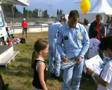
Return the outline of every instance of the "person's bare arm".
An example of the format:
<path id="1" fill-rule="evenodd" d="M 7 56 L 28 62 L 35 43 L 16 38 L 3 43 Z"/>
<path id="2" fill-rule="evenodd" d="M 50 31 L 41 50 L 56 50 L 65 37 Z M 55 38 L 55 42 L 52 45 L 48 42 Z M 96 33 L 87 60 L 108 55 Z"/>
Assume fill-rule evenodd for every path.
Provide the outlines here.
<path id="1" fill-rule="evenodd" d="M 98 74 L 93 73 L 92 77 L 94 78 L 96 82 L 104 86 L 105 87 L 109 84 L 101 78 Z"/>
<path id="2" fill-rule="evenodd" d="M 44 75 L 45 65 L 46 64 L 43 63 L 39 64 L 38 69 L 38 71 L 40 83 L 42 86 L 43 90 L 48 90 L 44 79 Z"/>
<path id="3" fill-rule="evenodd" d="M 95 73 L 91 70 L 88 68 L 87 67 L 86 72 L 87 74 L 91 75 L 96 82 L 97 83 L 102 85 L 106 87 L 108 84 L 107 82 L 102 79 L 99 75 Z"/>

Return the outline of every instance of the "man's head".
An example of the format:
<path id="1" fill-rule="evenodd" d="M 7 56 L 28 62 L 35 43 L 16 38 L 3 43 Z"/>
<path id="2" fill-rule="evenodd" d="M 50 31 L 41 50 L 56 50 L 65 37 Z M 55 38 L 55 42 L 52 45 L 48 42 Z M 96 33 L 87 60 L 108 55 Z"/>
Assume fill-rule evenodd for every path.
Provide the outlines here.
<path id="1" fill-rule="evenodd" d="M 27 18 L 23 18 L 23 21 L 27 20 L 25 19 Z"/>
<path id="2" fill-rule="evenodd" d="M 60 21 L 63 25 L 66 21 L 65 15 L 64 15 L 60 16 L 59 22 Z"/>
<path id="3" fill-rule="evenodd" d="M 84 23 L 84 25 L 88 25 L 89 23 L 89 22 L 85 17 L 84 19 L 83 25 Z"/>
<path id="4" fill-rule="evenodd" d="M 69 27 L 75 27 L 79 20 L 79 14 L 77 10 L 71 10 L 68 17 L 68 21 Z"/>
<path id="5" fill-rule="evenodd" d="M 96 20 L 97 22 L 101 22 L 102 18 L 103 17 L 99 14 L 96 15 Z"/>

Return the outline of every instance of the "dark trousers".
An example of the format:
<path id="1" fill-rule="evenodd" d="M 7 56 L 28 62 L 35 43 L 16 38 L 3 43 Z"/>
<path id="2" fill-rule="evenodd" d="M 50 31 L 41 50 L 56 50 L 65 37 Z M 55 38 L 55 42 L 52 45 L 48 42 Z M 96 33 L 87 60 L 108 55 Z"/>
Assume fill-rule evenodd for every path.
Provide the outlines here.
<path id="1" fill-rule="evenodd" d="M 27 28 L 23 28 L 22 32 L 22 36 L 24 36 L 24 34 L 27 38 Z"/>

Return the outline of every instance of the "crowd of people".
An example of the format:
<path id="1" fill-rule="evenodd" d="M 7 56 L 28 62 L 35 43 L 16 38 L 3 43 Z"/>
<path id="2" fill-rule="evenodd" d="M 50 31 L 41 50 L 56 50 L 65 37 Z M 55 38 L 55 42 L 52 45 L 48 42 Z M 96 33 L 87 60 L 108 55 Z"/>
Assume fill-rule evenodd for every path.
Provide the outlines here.
<path id="1" fill-rule="evenodd" d="M 87 59 L 91 58 L 98 54 L 100 55 L 103 60 L 104 60 L 106 56 L 106 61 L 104 65 L 100 74 L 101 75 L 98 75 L 93 71 L 88 68 L 87 67 L 86 72 L 87 74 L 92 76 L 97 83 L 98 88 L 96 89 L 99 90 L 112 90 L 112 35 L 111 37 L 112 32 L 112 28 L 111 19 L 107 27 L 109 28 L 105 28 L 105 26 L 101 21 L 102 18 L 101 15 L 97 14 L 96 16 L 96 20 L 91 23 L 89 28 L 85 27 L 88 25 L 88 21 L 86 20 L 84 20 L 84 25 L 80 23 L 79 22 L 79 14 L 77 10 L 71 10 L 68 17 L 68 21 L 67 22 L 63 14 L 60 18 L 50 25 L 48 32 L 48 41 L 41 39 L 37 40 L 34 45 L 34 51 L 32 55 L 32 59 L 33 79 L 33 85 L 35 88 L 35 90 L 48 90 L 46 83 L 46 77 L 45 71 L 46 73 L 45 57 L 47 56 L 47 52 L 49 54 L 48 56 L 49 61 L 48 65 L 48 69 L 51 75 L 55 77 L 60 78 L 62 73 L 62 79 L 63 77 L 62 84 L 62 90 L 79 90 L 80 86 L 80 82 L 82 75 L 84 65 L 84 61 Z M 63 65 L 68 65 L 64 68 L 63 69 Z M 107 34 L 106 29 L 108 29 L 108 33 Z M 70 62 L 72 61 L 73 63 Z M 63 74 L 62 72 L 63 70 Z"/>

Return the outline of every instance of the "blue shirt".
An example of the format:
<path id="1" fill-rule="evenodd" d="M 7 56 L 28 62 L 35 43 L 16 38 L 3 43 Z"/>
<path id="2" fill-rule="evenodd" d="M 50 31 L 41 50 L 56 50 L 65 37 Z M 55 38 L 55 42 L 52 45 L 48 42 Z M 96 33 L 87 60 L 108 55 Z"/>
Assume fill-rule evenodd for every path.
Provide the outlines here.
<path id="1" fill-rule="evenodd" d="M 59 53 L 60 51 L 61 57 L 67 56 L 65 57 L 71 58 L 79 56 L 84 56 L 86 53 L 89 47 L 89 39 L 88 34 L 84 26 L 78 23 L 77 22 L 76 27 L 72 28 L 69 27 L 68 24 L 63 25 L 61 28 L 61 29 L 58 34 L 57 42 L 57 46 Z"/>
<path id="2" fill-rule="evenodd" d="M 60 29 L 60 27 L 63 25 L 59 22 L 54 22 L 56 23 L 52 23 L 49 28 L 48 33 L 48 38 L 50 47 L 51 46 L 53 46 L 53 44 L 56 44 L 57 36 L 57 34 Z"/>

